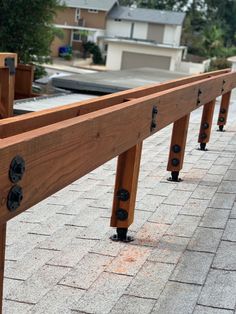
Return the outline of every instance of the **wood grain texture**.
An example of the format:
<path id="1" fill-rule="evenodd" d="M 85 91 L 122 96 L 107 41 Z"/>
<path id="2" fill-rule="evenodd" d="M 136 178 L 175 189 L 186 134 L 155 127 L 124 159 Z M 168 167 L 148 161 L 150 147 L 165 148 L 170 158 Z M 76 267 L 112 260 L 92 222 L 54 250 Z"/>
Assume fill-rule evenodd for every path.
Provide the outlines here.
<path id="1" fill-rule="evenodd" d="M 116 177 L 116 181 L 115 185 L 114 194 L 113 206 L 111 220 L 111 226 L 119 228 L 127 228 L 133 223 L 136 198 L 137 190 L 140 165 L 142 150 L 142 141 L 136 145 L 125 152 L 118 157 Z M 128 191 L 130 195 L 129 201 L 122 201 L 117 198 L 117 193 L 120 189 L 124 189 Z M 124 209 L 128 214 L 128 219 L 124 221 L 117 219 L 116 213 L 119 208 Z"/>
<path id="2" fill-rule="evenodd" d="M 221 103 L 220 108 L 218 119 L 217 125 L 222 126 L 224 126 L 227 122 L 228 115 L 230 102 L 231 96 L 231 91 L 228 92 L 222 95 Z"/>
<path id="3" fill-rule="evenodd" d="M 215 106 L 215 100 L 212 101 L 204 105 L 203 108 L 201 123 L 199 133 L 198 142 L 201 143 L 208 143 L 210 139 L 211 132 L 213 119 Z"/>
<path id="4" fill-rule="evenodd" d="M 182 169 L 183 165 L 185 150 L 187 137 L 188 129 L 189 124 L 190 114 L 188 114 L 175 122 L 174 122 L 173 126 L 171 142 L 169 156 L 167 168 L 168 171 L 179 171 Z M 180 147 L 180 151 L 176 154 L 173 149 L 174 145 L 178 145 Z M 175 166 L 173 163 L 173 160 L 178 160 L 179 164 Z"/>
<path id="5" fill-rule="evenodd" d="M 13 110 L 14 92 L 15 76 L 13 75 L 9 75 L 9 69 L 7 68 L 3 68 L 5 69 L 0 69 L 0 80 L 1 84 L 0 86 L 1 90 L 0 107 L 0 119 L 7 118 L 13 115 Z"/>
<path id="6" fill-rule="evenodd" d="M 209 102 L 221 94 L 222 77 L 216 77 L 178 87 L 167 91 L 154 94 L 80 116 L 0 140 L 1 171 L 0 176 L 0 222 L 4 222 L 37 203 L 111 159 L 125 152 L 159 130 L 187 115 L 201 105 Z M 17 155 L 22 156 L 26 163 L 26 171 L 20 184 L 23 189 L 24 197 L 19 209 L 13 213 L 8 211 L 6 204 L 8 193 L 12 186 L 8 178 L 9 166 L 12 160 Z M 150 128 L 152 117 L 153 106 L 158 106 L 157 128 L 150 133 Z M 236 73 L 231 73 L 222 76 L 228 81 L 228 88 L 236 87 Z M 201 87 L 201 104 L 197 103 L 198 92 Z"/>
<path id="7" fill-rule="evenodd" d="M 15 99 L 19 99 L 32 97 L 32 86 L 34 73 L 34 69 L 32 65 L 27 65 L 19 64 L 16 69 L 15 82 Z"/>
<path id="8" fill-rule="evenodd" d="M 91 100 L 60 107 L 39 112 L 32 113 L 12 118 L 7 121 L 2 121 L 0 124 L 0 138 L 3 138 L 17 134 L 20 132 L 25 132 L 54 123 L 69 119 L 95 111 L 114 106 L 125 101 L 128 99 L 144 97 L 150 95 L 168 90 L 174 88 L 185 85 L 201 81 L 206 79 L 219 77 L 219 91 L 218 95 L 221 95 L 222 83 L 226 74 L 228 83 L 228 88 L 230 89 L 230 84 L 231 80 L 235 80 L 235 75 L 233 75 L 227 70 L 223 70 L 221 71 L 211 72 L 207 74 L 203 74 L 165 83 L 161 84 L 156 84 L 149 86 L 137 88 L 130 90 L 100 97 Z M 10 122 L 12 126 L 8 126 Z"/>

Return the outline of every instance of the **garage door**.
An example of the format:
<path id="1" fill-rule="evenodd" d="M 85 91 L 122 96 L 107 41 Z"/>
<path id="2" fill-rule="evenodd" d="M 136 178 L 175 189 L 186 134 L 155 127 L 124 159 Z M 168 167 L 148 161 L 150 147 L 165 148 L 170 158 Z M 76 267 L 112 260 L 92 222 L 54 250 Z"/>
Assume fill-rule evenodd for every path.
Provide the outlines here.
<path id="1" fill-rule="evenodd" d="M 130 69 L 135 68 L 148 67 L 162 69 L 169 70 L 170 68 L 171 59 L 170 57 L 162 56 L 158 56 L 146 54 L 137 53 L 124 51 L 122 54 L 122 60 L 121 69 Z"/>

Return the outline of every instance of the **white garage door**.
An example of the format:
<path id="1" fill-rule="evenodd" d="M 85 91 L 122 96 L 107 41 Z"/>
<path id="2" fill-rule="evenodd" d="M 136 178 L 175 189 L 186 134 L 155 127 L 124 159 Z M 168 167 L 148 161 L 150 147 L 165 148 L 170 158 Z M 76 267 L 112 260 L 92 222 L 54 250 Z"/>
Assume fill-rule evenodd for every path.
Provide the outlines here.
<path id="1" fill-rule="evenodd" d="M 124 51 L 122 54 L 122 60 L 121 69 L 128 69 L 146 67 L 156 68 L 160 69 L 169 70 L 170 68 L 171 59 L 170 57 L 162 56 L 158 56 L 146 54 L 137 53 Z"/>

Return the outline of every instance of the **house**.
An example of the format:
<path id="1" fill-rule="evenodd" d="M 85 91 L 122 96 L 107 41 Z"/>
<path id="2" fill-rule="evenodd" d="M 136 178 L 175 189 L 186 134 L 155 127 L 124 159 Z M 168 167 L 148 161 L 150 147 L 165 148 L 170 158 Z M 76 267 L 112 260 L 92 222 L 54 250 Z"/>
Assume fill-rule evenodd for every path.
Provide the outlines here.
<path id="1" fill-rule="evenodd" d="M 112 70 L 116 70 L 141 67 L 152 67 L 169 70 L 176 70 L 180 64 L 186 47 L 180 45 L 183 22 L 185 17 L 184 13 L 168 11 L 163 11 L 115 5 L 108 14 L 106 28 L 106 36 L 102 39 L 106 45 L 107 54 L 106 63 L 107 67 Z"/>
<path id="2" fill-rule="evenodd" d="M 96 42 L 98 37 L 105 35 L 106 23 L 107 15 L 117 2 L 117 0 L 101 0 L 97 1 L 93 0 L 61 0 L 62 4 L 65 4 L 65 8 L 59 10 L 55 19 L 54 23 L 55 27 L 61 29 L 64 35 L 64 39 L 55 38 L 52 44 L 51 50 L 52 52 L 52 56 L 58 56 L 59 47 L 67 45 L 72 46 L 72 50 L 79 51 L 81 48 L 83 40 L 90 40 Z"/>

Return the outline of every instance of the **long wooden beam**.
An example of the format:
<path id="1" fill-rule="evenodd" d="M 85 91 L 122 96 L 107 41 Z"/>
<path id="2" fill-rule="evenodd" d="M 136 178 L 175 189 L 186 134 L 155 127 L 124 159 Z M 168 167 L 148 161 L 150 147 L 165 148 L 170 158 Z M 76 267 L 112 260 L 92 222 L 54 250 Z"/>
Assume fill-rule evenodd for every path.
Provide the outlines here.
<path id="1" fill-rule="evenodd" d="M 164 91 L 181 86 L 206 79 L 224 75 L 229 73 L 231 69 L 225 69 L 227 70 L 216 71 L 208 73 L 180 79 L 160 84 L 155 84 L 144 87 L 139 87 L 134 89 L 100 97 L 94 99 L 56 108 L 28 114 L 1 121 L 0 126 L 0 138 L 3 138 L 17 134 L 20 132 L 26 132 L 41 127 L 86 114 L 95 111 L 117 105 L 129 99 L 142 97 Z M 11 127 L 8 126 L 11 121 Z"/>
<path id="2" fill-rule="evenodd" d="M 227 73 L 214 78 L 210 78 L 166 91 L 154 94 L 113 106 L 37 129 L 22 133 L 0 140 L 0 158 L 1 162 L 0 183 L 0 222 L 3 223 L 74 181 L 111 159 L 121 154 L 151 135 L 203 105 L 220 95 L 222 90 L 222 80 L 224 80 L 226 92 L 236 87 L 236 73 Z M 13 158 L 19 154 L 25 161 L 25 173 L 20 183 L 23 193 L 23 199 L 19 208 L 11 212 L 7 207 L 9 192 L 14 185 L 9 179 L 9 167 Z M 157 127 L 151 130 L 153 123 L 153 110 L 154 106 L 158 108 L 157 121 Z M 11 125 L 11 119 L 9 119 L 9 128 Z"/>

